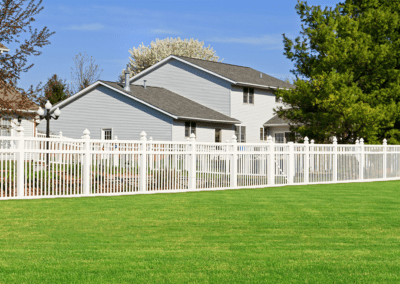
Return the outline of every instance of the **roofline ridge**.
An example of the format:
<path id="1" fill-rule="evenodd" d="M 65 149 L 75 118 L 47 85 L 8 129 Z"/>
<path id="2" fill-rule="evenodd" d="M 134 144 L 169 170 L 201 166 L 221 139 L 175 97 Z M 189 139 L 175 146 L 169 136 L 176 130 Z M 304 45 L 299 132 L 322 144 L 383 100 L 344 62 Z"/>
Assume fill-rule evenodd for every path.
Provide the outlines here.
<path id="1" fill-rule="evenodd" d="M 227 65 L 235 66 L 237 67 L 248 68 L 252 69 L 251 67 L 238 65 L 236 64 L 232 64 L 219 61 L 213 61 L 204 59 L 196 58 L 185 56 L 178 55 L 172 54 L 170 55 L 181 57 L 192 59 L 195 59 L 204 61 L 208 62 L 219 63 Z"/>

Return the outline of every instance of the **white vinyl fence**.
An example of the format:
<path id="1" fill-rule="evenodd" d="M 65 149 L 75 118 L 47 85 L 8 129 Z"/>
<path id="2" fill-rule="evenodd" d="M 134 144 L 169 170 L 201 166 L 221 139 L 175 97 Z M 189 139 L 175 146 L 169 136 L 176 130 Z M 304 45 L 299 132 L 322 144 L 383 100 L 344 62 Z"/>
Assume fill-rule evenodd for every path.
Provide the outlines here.
<path id="1" fill-rule="evenodd" d="M 236 143 L 236 137 L 229 143 L 204 143 L 196 142 L 194 136 L 188 142 L 159 142 L 148 140 L 144 131 L 139 141 L 106 140 L 90 140 L 89 131 L 85 130 L 82 139 L 24 137 L 21 126 L 17 137 L 0 137 L 0 199 L 115 195 L 172 191 L 171 192 L 261 187 L 304 184 L 375 181 L 400 179 L 400 146 L 376 145 L 364 145 L 362 139 L 354 145 L 338 145 L 335 141 L 332 145 L 308 143 L 307 137 L 304 144 L 275 144 L 270 137 L 266 143 Z"/>

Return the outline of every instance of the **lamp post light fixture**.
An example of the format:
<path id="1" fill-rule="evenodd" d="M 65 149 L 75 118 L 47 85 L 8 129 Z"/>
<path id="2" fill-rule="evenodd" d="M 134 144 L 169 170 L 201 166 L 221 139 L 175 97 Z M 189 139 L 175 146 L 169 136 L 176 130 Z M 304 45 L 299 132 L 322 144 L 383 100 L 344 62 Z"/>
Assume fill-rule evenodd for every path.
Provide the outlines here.
<path id="1" fill-rule="evenodd" d="M 47 124 L 46 125 L 46 138 L 50 138 L 50 120 L 52 119 L 57 120 L 59 117 L 61 113 L 60 109 L 58 107 L 52 114 L 50 111 L 53 106 L 52 105 L 48 100 L 45 105 L 45 110 L 43 110 L 40 106 L 37 112 L 41 120 L 46 119 Z M 47 153 L 46 156 L 46 165 L 48 168 L 49 162 L 49 153 Z M 49 143 L 47 140 L 46 145 L 46 149 L 49 150 Z"/>

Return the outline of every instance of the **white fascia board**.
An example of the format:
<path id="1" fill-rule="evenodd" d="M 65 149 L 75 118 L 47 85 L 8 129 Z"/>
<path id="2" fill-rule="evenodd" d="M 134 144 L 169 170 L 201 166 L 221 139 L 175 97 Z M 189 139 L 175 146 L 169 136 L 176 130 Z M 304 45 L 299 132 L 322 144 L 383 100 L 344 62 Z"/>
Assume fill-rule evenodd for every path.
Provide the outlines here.
<path id="1" fill-rule="evenodd" d="M 137 98 L 126 93 L 100 81 L 98 81 L 93 84 L 64 101 L 57 105 L 53 106 L 53 107 L 50 111 L 50 112 L 54 111 L 57 107 L 61 107 L 66 104 L 73 99 L 76 99 L 83 95 L 83 94 L 96 87 L 99 85 L 106 87 L 123 95 L 138 102 L 169 116 L 173 118 L 173 119 L 177 119 L 178 117 L 169 113 L 150 104 Z"/>
<path id="2" fill-rule="evenodd" d="M 287 126 L 291 126 L 288 124 L 265 124 L 262 126 L 271 127 L 278 127 Z"/>
<path id="3" fill-rule="evenodd" d="M 287 90 L 291 88 L 283 88 L 271 86 L 261 85 L 250 83 L 240 82 L 235 83 L 238 85 L 251 86 L 259 87 L 269 89 L 283 89 Z"/>
<path id="4" fill-rule="evenodd" d="M 196 68 L 212 75 L 227 81 L 233 84 L 237 84 L 237 82 L 226 77 L 220 75 L 207 69 L 201 67 L 195 64 L 189 62 L 173 55 L 171 55 L 166 58 L 155 64 L 149 68 L 139 73 L 131 78 L 130 81 L 131 82 L 144 75 L 148 73 L 159 66 L 168 61 L 171 59 L 174 59 L 179 61 Z"/>
<path id="5" fill-rule="evenodd" d="M 222 123 L 235 124 L 239 124 L 242 122 L 240 121 L 232 121 L 220 120 L 206 119 L 191 117 L 187 117 L 179 116 L 179 119 L 184 119 L 193 120 L 204 121 L 218 123 Z"/>
<path id="6" fill-rule="evenodd" d="M 7 48 L 0 48 L 0 54 L 4 52 L 8 52 L 11 50 Z"/>

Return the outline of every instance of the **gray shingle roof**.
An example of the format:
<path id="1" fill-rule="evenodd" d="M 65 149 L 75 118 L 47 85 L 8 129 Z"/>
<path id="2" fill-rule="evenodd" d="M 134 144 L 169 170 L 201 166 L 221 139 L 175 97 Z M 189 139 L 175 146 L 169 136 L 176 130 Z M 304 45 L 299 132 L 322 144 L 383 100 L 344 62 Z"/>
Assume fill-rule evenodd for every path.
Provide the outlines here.
<path id="1" fill-rule="evenodd" d="M 282 125 L 287 124 L 288 126 L 289 122 L 288 121 L 278 117 L 278 115 L 276 115 L 273 117 L 265 123 L 263 124 L 266 125 L 272 125 L 270 126 L 277 125 Z"/>
<path id="2" fill-rule="evenodd" d="M 158 108 L 180 118 L 193 118 L 193 120 L 223 121 L 231 123 L 240 123 L 240 121 L 218 112 L 214 110 L 177 94 L 161 87 L 147 87 L 144 90 L 143 86 L 134 85 L 130 85 L 130 92 L 124 90 L 123 86 L 119 83 L 100 80 L 105 84 L 124 92 L 131 96 L 141 100 Z"/>
<path id="3" fill-rule="evenodd" d="M 181 56 L 174 55 L 174 56 L 182 59 L 203 68 L 218 74 L 222 76 L 237 82 L 274 87 L 283 88 L 295 88 L 292 84 L 288 83 L 256 70 L 249 67 L 228 64 L 224 63 L 192 58 Z M 260 73 L 262 73 L 262 78 L 260 78 Z"/>

